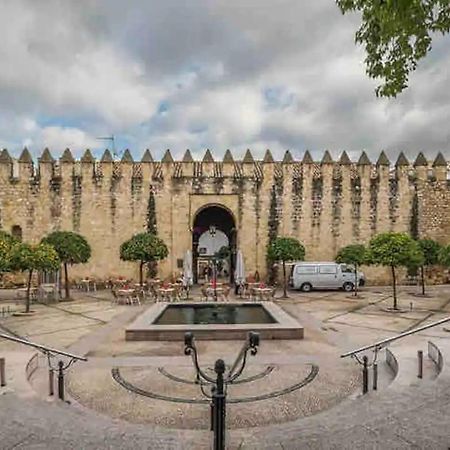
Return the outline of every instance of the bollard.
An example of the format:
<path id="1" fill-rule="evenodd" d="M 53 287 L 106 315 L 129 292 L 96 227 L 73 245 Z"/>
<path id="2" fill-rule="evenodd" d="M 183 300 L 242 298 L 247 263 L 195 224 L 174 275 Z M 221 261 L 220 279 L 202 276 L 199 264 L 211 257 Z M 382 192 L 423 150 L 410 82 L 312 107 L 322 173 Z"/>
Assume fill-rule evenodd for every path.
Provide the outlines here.
<path id="1" fill-rule="evenodd" d="M 59 361 L 58 364 L 59 369 L 58 372 L 58 396 L 60 400 L 64 400 L 64 375 L 63 368 L 64 364 L 63 361 Z"/>
<path id="2" fill-rule="evenodd" d="M 377 390 L 378 376 L 378 369 L 376 361 L 373 365 L 373 390 Z"/>
<path id="3" fill-rule="evenodd" d="M 365 356 L 363 358 L 363 394 L 366 394 L 368 391 L 368 358 L 369 357 Z"/>
<path id="4" fill-rule="evenodd" d="M 422 350 L 418 350 L 417 354 L 418 358 L 418 378 L 421 379 L 423 378 L 423 352 Z"/>
<path id="5" fill-rule="evenodd" d="M 0 386 L 2 387 L 6 386 L 6 382 L 5 365 L 5 358 L 0 358 Z"/>
<path id="6" fill-rule="evenodd" d="M 49 396 L 53 396 L 54 394 L 54 369 L 50 368 L 49 371 Z"/>

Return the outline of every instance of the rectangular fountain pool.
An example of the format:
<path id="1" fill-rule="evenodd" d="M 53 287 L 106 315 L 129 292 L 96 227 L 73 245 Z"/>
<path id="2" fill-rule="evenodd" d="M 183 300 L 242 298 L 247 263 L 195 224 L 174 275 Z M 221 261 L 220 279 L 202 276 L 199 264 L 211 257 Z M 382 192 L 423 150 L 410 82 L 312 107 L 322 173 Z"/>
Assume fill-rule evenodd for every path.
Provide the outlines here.
<path id="1" fill-rule="evenodd" d="M 293 318 L 272 302 L 252 303 L 243 303 L 231 302 L 227 303 L 203 302 L 197 302 L 176 304 L 164 303 L 158 303 L 150 307 L 133 322 L 125 331 L 126 340 L 183 340 L 185 332 L 192 331 L 197 339 L 219 340 L 228 339 L 244 339 L 250 331 L 258 331 L 263 339 L 303 339 L 303 327 Z"/>

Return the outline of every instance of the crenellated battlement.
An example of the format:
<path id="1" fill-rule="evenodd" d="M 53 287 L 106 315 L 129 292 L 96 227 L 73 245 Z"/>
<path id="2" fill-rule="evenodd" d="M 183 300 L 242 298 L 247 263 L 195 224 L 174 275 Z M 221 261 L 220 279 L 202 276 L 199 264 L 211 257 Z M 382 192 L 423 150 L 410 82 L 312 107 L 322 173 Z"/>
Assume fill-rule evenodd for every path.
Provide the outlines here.
<path id="1" fill-rule="evenodd" d="M 374 234 L 385 231 L 407 232 L 417 237 L 431 237 L 447 244 L 450 239 L 450 184 L 448 180 L 448 163 L 440 152 L 432 162 L 420 152 L 414 161 L 409 161 L 402 152 L 391 162 L 383 151 L 372 161 L 364 151 L 357 160 L 351 160 L 345 150 L 335 161 L 328 150 L 315 162 L 308 150 L 297 160 L 289 150 L 277 161 L 268 149 L 262 159 L 255 158 L 249 149 L 238 159 L 228 149 L 220 161 L 208 149 L 201 160 L 195 160 L 189 150 L 177 161 L 168 149 L 158 162 L 147 149 L 139 161 L 135 161 L 130 151 L 126 150 L 119 161 L 107 149 L 98 161 L 88 149 L 78 161 L 68 148 L 56 159 L 47 148 L 35 162 L 26 147 L 17 160 L 5 149 L 0 154 L 0 228 L 9 231 L 20 228 L 25 240 L 36 243 L 47 233 L 57 230 L 72 230 L 84 234 L 94 249 L 90 264 L 75 268 L 74 274 L 100 277 L 135 275 L 136 266 L 119 260 L 119 245 L 133 234 L 145 230 L 150 198 L 155 206 L 158 232 L 170 248 L 169 258 L 160 265 L 161 275 L 166 276 L 177 272 L 185 251 L 192 248 L 192 235 L 196 213 L 209 205 L 219 205 L 231 213 L 235 222 L 236 244 L 243 252 L 248 273 L 257 271 L 263 276 L 266 269 L 265 255 L 269 234 L 295 237 L 305 244 L 307 259 L 331 260 L 340 248 L 353 242 L 367 243 Z"/>
<path id="2" fill-rule="evenodd" d="M 334 178 L 338 178 L 348 171 L 353 177 L 370 174 L 370 179 L 388 173 L 391 178 L 406 174 L 421 181 L 446 181 L 448 163 L 440 152 L 433 161 L 426 159 L 421 151 L 413 162 L 408 161 L 404 154 L 400 153 L 396 161 L 390 162 L 383 150 L 376 161 L 371 162 L 364 150 L 357 161 L 352 161 L 345 150 L 335 162 L 327 150 L 320 161 L 314 161 L 309 151 L 305 152 L 301 160 L 295 160 L 288 149 L 281 160 L 276 161 L 268 149 L 262 159 L 255 159 L 249 149 L 242 159 L 235 159 L 230 150 L 227 150 L 222 160 L 214 160 L 211 152 L 207 149 L 202 160 L 194 160 L 190 151 L 187 150 L 181 160 L 175 160 L 167 149 L 160 161 L 155 160 L 147 148 L 140 161 L 135 161 L 127 148 L 120 160 L 114 160 L 109 149 L 105 150 L 100 160 L 96 160 L 88 148 L 79 160 L 75 159 L 69 149 L 65 150 L 59 159 L 55 159 L 46 147 L 36 163 L 25 147 L 18 159 L 13 159 L 5 148 L 0 154 L 0 171 L 3 175 L 3 180 L 15 183 L 20 180 L 38 180 L 42 177 L 47 179 L 77 176 L 92 177 L 94 181 L 103 178 L 122 178 L 126 175 L 129 179 L 147 177 L 156 181 L 168 178 L 247 178 L 259 181 L 265 177 L 280 176 L 285 173 L 292 173 L 294 177 L 305 176 L 312 174 L 314 179 L 331 172 Z"/>

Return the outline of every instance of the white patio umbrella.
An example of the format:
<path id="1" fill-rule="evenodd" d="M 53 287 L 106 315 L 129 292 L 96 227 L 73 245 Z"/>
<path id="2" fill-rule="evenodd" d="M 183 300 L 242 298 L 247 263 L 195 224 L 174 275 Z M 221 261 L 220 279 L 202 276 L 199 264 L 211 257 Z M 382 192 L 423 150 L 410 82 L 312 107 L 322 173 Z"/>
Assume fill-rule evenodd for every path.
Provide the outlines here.
<path id="1" fill-rule="evenodd" d="M 190 250 L 187 250 L 184 257 L 183 266 L 183 283 L 185 287 L 187 287 L 192 286 L 193 282 L 192 258 L 192 254 Z"/>
<path id="2" fill-rule="evenodd" d="M 245 282 L 245 271 L 244 264 L 243 255 L 241 250 L 238 250 L 236 257 L 236 266 L 234 275 L 235 281 L 236 284 L 241 285 Z"/>

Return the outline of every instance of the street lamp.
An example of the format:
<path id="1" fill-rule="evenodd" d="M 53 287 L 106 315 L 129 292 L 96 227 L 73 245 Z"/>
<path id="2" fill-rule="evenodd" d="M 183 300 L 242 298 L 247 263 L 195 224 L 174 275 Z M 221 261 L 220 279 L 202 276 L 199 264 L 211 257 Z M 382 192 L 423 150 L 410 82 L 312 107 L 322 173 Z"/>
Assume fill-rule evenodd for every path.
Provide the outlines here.
<path id="1" fill-rule="evenodd" d="M 193 332 L 186 332 L 184 340 L 185 346 L 184 353 L 191 356 L 196 373 L 196 384 L 199 384 L 202 394 L 211 400 L 211 426 L 210 430 L 214 432 L 214 450 L 225 450 L 225 429 L 226 405 L 227 385 L 234 383 L 237 378 L 241 375 L 246 365 L 248 351 L 252 355 L 256 355 L 260 340 L 259 333 L 253 332 L 249 332 L 248 336 L 232 366 L 226 374 L 226 366 L 223 359 L 217 359 L 214 365 L 215 379 L 206 374 L 200 367 L 198 359 L 198 354 L 194 339 Z M 211 394 L 208 394 L 204 389 L 205 384 L 211 385 Z"/>
<path id="2" fill-rule="evenodd" d="M 215 245 L 213 245 L 213 254 L 212 258 L 213 266 L 213 283 L 214 301 L 217 302 L 217 289 L 216 291 L 217 281 L 216 263 L 215 256 Z M 212 239 L 212 243 L 214 244 L 215 242 L 216 230 L 216 226 L 214 225 L 210 225 L 209 230 L 210 235 Z"/>

